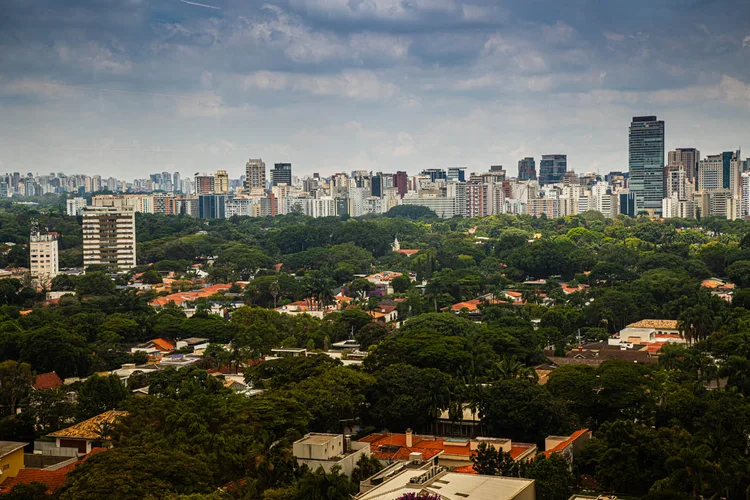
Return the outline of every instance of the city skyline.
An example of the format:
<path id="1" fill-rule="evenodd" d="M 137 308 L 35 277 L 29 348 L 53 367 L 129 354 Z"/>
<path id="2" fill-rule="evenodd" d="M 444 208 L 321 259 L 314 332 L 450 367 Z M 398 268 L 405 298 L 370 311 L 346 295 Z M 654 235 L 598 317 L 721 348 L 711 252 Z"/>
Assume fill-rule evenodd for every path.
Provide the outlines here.
<path id="1" fill-rule="evenodd" d="M 268 163 L 291 162 L 300 176 L 319 171 L 381 170 L 415 173 L 427 168 L 464 165 L 475 172 L 500 163 L 513 176 L 520 158 L 552 153 L 568 154 L 568 168 L 579 172 L 628 170 L 627 123 L 632 116 L 655 115 L 668 123 L 665 150 L 694 147 L 706 154 L 735 150 L 742 145 L 750 112 L 750 32 L 741 20 L 750 17 L 750 5 L 741 1 L 581 6 L 569 10 L 564 4 L 545 1 L 500 6 L 497 2 L 445 0 L 440 2 L 381 0 L 366 2 L 291 0 L 249 6 L 236 1 L 152 3 L 138 1 L 65 4 L 48 1 L 30 3 L 11 0 L 5 7 L 0 40 L 0 60 L 5 70 L 0 80 L 0 172 L 58 172 L 143 177 L 152 172 L 179 171 L 185 174 L 224 169 L 235 177 L 249 157 L 262 156 Z"/>

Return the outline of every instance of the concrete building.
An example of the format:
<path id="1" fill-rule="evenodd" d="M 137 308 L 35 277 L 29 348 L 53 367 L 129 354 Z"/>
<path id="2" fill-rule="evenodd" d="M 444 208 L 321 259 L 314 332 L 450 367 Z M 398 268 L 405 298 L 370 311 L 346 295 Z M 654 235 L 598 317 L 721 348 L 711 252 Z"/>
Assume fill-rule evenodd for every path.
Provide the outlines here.
<path id="1" fill-rule="evenodd" d="M 633 117 L 629 131 L 629 182 L 630 192 L 636 195 L 636 215 L 643 210 L 653 216 L 660 216 L 664 194 L 664 177 L 665 155 L 664 150 L 665 128 L 664 121 L 657 120 L 657 116 L 640 116 Z"/>
<path id="2" fill-rule="evenodd" d="M 249 191 L 265 191 L 266 175 L 266 166 L 262 159 L 251 159 L 246 162 L 246 171 L 245 188 Z"/>
<path id="3" fill-rule="evenodd" d="M 41 233 L 37 227 L 33 227 L 30 237 L 29 249 L 30 251 L 30 273 L 32 278 L 41 286 L 48 287 L 51 281 L 59 272 L 58 238 L 57 233 Z"/>
<path id="4" fill-rule="evenodd" d="M 198 216 L 202 219 L 222 219 L 226 218 L 226 204 L 228 197 L 227 195 L 213 194 L 207 194 L 198 196 L 199 213 Z"/>
<path id="5" fill-rule="evenodd" d="M 217 194 L 225 194 L 229 192 L 229 178 L 228 174 L 226 170 L 218 170 L 216 173 L 214 183 L 214 192 Z"/>
<path id="6" fill-rule="evenodd" d="M 196 173 L 194 177 L 195 185 L 194 187 L 196 195 L 210 194 L 215 192 L 215 179 L 214 175 L 208 174 L 204 174 Z"/>
<path id="7" fill-rule="evenodd" d="M 102 265 L 118 271 L 127 271 L 136 266 L 136 257 L 135 216 L 133 210 L 121 210 L 114 207 L 86 207 L 83 212 L 82 232 L 83 236 L 83 256 L 84 268 L 93 265 Z"/>
<path id="8" fill-rule="evenodd" d="M 669 164 L 678 164 L 684 166 L 686 175 L 689 180 L 694 180 L 697 175 L 698 164 L 700 160 L 700 151 L 695 148 L 679 148 L 668 153 L 668 160 Z"/>
<path id="9" fill-rule="evenodd" d="M 320 466 L 328 473 L 335 466 L 340 467 L 342 473 L 350 478 L 359 458 L 370 453 L 370 444 L 363 442 L 352 442 L 340 434 L 310 433 L 301 439 L 293 443 L 293 453 L 298 463 L 307 465 L 313 472 Z"/>
<path id="10" fill-rule="evenodd" d="M 22 442 L 0 441 L 0 468 L 1 472 L 0 479 L 0 484 L 4 483 L 7 479 L 15 477 L 19 471 L 24 469 L 24 448 L 28 443 Z"/>
<path id="11" fill-rule="evenodd" d="M 451 197 L 434 197 L 430 198 L 418 197 L 406 197 L 401 200 L 403 205 L 411 205 L 424 206 L 434 211 L 439 217 L 447 219 L 451 218 L 455 215 L 460 215 L 464 216 L 464 214 L 456 214 L 456 199 Z"/>
<path id="12" fill-rule="evenodd" d="M 66 211 L 68 216 L 81 216 L 83 209 L 86 205 L 86 198 L 76 197 L 67 200 L 66 205 L 67 209 Z"/>
<path id="13" fill-rule="evenodd" d="M 395 464 L 364 482 L 361 495 L 357 496 L 357 500 L 391 500 L 396 499 L 407 493 L 413 493 L 418 496 L 430 494 L 445 500 L 536 500 L 535 480 L 511 477 L 491 476 L 450 472 L 444 468 L 427 463 L 420 467 L 401 464 Z"/>

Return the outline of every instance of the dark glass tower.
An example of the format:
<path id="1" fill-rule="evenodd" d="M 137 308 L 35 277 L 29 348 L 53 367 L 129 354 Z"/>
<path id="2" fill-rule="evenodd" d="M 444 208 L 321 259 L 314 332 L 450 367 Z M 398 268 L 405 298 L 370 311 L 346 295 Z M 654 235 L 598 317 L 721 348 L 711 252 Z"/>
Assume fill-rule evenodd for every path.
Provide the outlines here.
<path id="1" fill-rule="evenodd" d="M 533 157 L 526 157 L 518 161 L 518 181 L 532 180 L 536 180 L 537 178 L 535 161 Z"/>
<path id="2" fill-rule="evenodd" d="M 630 192 L 636 195 L 636 215 L 642 211 L 653 212 L 653 215 L 661 216 L 664 193 L 665 127 L 664 121 L 659 121 L 656 116 L 633 117 L 629 132 L 629 182 Z"/>
<path id="3" fill-rule="evenodd" d="M 292 182 L 292 167 L 291 163 L 275 163 L 274 168 L 270 171 L 271 181 L 272 185 L 275 186 L 283 183 L 284 184 L 291 186 Z"/>
<path id="4" fill-rule="evenodd" d="M 564 175 L 567 170 L 567 155 L 561 154 L 552 154 L 550 155 L 543 155 L 540 163 L 539 178 L 539 185 L 562 183 Z"/>

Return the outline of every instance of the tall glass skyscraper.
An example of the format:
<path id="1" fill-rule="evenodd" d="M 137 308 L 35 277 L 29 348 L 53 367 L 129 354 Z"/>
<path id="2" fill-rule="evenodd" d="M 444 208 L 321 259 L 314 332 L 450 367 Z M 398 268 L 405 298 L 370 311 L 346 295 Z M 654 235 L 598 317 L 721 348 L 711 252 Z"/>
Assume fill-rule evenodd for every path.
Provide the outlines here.
<path id="1" fill-rule="evenodd" d="M 550 155 L 543 155 L 540 164 L 539 175 L 538 179 L 541 186 L 548 184 L 562 183 L 564 175 L 567 170 L 567 155 L 561 154 L 554 154 Z"/>
<path id="2" fill-rule="evenodd" d="M 537 178 L 536 168 L 535 161 L 533 157 L 526 157 L 518 161 L 518 181 L 531 180 L 536 180 Z"/>
<path id="3" fill-rule="evenodd" d="M 664 121 L 659 121 L 656 116 L 639 116 L 632 119 L 629 132 L 629 181 L 630 193 L 634 193 L 636 200 L 636 215 L 643 210 L 657 216 L 661 215 L 664 192 L 665 128 Z"/>

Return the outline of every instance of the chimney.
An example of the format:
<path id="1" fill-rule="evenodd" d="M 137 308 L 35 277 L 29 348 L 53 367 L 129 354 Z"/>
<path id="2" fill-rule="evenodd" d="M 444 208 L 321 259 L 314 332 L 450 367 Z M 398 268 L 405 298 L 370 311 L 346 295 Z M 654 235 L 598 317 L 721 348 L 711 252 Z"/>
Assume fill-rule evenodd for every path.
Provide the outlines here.
<path id="1" fill-rule="evenodd" d="M 406 447 L 412 447 L 413 442 L 412 437 L 412 431 L 410 428 L 405 431 L 405 441 Z"/>

